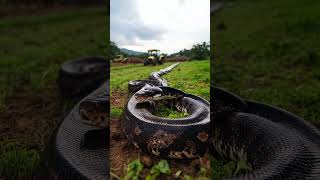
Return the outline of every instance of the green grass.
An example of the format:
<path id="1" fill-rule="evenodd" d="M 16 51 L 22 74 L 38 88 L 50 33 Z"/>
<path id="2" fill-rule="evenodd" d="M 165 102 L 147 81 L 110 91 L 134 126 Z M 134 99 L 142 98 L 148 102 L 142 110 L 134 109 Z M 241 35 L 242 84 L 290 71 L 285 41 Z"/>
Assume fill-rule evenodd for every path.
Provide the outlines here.
<path id="1" fill-rule="evenodd" d="M 178 110 L 174 107 L 172 107 L 168 106 L 165 102 L 158 102 L 156 105 L 157 108 L 154 110 L 153 114 L 157 116 L 173 119 L 173 120 L 175 119 L 187 117 L 189 114 L 187 112 L 183 112 Z"/>
<path id="2" fill-rule="evenodd" d="M 108 33 L 108 23 L 109 19 L 105 7 L 92 7 L 88 8 L 69 8 L 58 11 L 49 9 L 46 13 L 39 15 L 7 16 L 2 18 L 0 24 L 0 112 L 7 110 L 7 98 L 14 96 L 17 90 L 26 94 L 45 95 L 48 90 L 48 86 L 55 86 L 59 68 L 62 63 L 68 60 L 91 55 L 107 55 Z M 35 130 L 31 137 L 35 137 L 31 146 L 27 135 L 24 142 L 23 137 L 7 137 L 7 140 L 3 140 L 5 137 L 1 137 L 0 148 L 0 178 L 20 176 L 27 178 L 34 174 L 39 167 L 39 161 L 43 149 L 39 148 L 46 144 L 51 132 L 54 130 L 53 123 L 57 119 L 42 119 L 43 124 L 40 129 Z M 41 107 L 48 106 L 52 107 L 52 111 L 58 111 L 70 107 L 70 102 L 59 99 L 54 99 L 60 102 L 55 102 L 44 104 L 39 104 Z M 51 121 L 50 129 L 45 123 Z M 59 91 L 55 91 L 50 94 L 57 94 Z M 38 132 L 40 137 L 35 136 Z M 44 132 L 39 133 L 43 129 Z"/>
<path id="3" fill-rule="evenodd" d="M 151 170 L 147 170 L 147 174 L 145 178 L 147 180 L 153 180 L 160 179 L 165 177 L 176 178 L 174 179 L 195 180 L 209 180 L 209 177 L 207 177 L 207 169 L 202 167 L 200 167 L 200 171 L 197 173 L 198 177 L 193 177 L 185 174 L 180 170 L 173 172 L 170 167 L 169 163 L 165 160 L 161 159 L 158 163 L 153 165 L 150 169 Z M 111 176 L 116 179 L 121 180 L 127 180 L 129 179 L 136 180 L 144 178 L 141 174 L 141 172 L 145 169 L 144 165 L 140 162 L 140 159 L 136 159 L 131 162 L 127 165 L 127 171 L 125 175 L 121 177 L 116 176 L 115 174 L 111 172 Z M 160 177 L 158 176 L 163 175 Z"/>
<path id="4" fill-rule="evenodd" d="M 40 92 L 47 86 L 49 82 L 55 82 L 60 64 L 67 60 L 90 55 L 106 55 L 106 51 L 108 28 L 108 22 L 107 13 L 105 8 L 82 8 L 80 9 L 68 10 L 60 12 L 55 11 L 51 13 L 28 16 L 9 16 L 1 19 L 0 26 L 0 106 L 5 106 L 6 97 L 11 95 L 13 90 L 21 87 L 29 89 L 35 92 Z"/>
<path id="5" fill-rule="evenodd" d="M 320 24 L 318 21 L 320 14 L 319 10 L 320 2 L 316 1 L 307 0 L 303 2 L 296 0 L 291 1 L 287 0 L 273 1 L 260 0 L 251 2 L 241 1 L 235 2 L 233 6 L 226 7 L 215 16 L 212 21 L 212 33 L 215 44 L 213 49 L 216 57 L 213 67 L 215 72 L 213 80 L 215 84 L 229 89 L 243 97 L 260 101 L 278 106 L 294 113 L 317 125 L 320 125 L 320 109 L 318 108 L 320 104 L 320 47 Z M 217 26 L 222 23 L 226 26 L 226 30 L 218 30 Z"/>
<path id="6" fill-rule="evenodd" d="M 224 161 L 219 159 L 219 160 L 213 157 L 211 157 L 211 164 L 210 162 L 211 170 L 211 177 L 214 179 L 220 179 L 224 177 L 238 176 L 242 174 L 248 173 L 250 170 L 250 168 L 245 161 L 237 161 L 239 162 L 233 161 Z"/>
<path id="7" fill-rule="evenodd" d="M 123 108 L 115 107 L 111 107 L 111 115 L 110 116 L 113 120 L 114 118 L 118 118 L 122 115 L 123 111 Z"/>
<path id="8" fill-rule="evenodd" d="M 210 81 L 210 60 L 204 60 L 200 61 L 189 61 L 181 63 L 169 73 L 162 77 L 167 80 L 170 87 L 174 87 L 191 94 L 202 96 L 209 101 L 210 97 L 210 89 L 209 85 Z M 121 66 L 115 66 L 111 67 L 111 73 L 110 77 L 111 81 L 110 82 L 111 94 L 118 91 L 127 92 L 127 87 L 129 80 L 144 79 L 148 78 L 150 73 L 167 67 L 174 63 L 166 63 L 159 66 L 144 66 L 141 64 L 137 64 Z"/>
<path id="9" fill-rule="evenodd" d="M 183 62 L 178 65 L 173 71 L 163 76 L 168 82 L 168 86 L 179 89 L 187 93 L 197 95 L 202 97 L 210 101 L 210 86 L 209 88 L 210 80 L 210 60 L 202 60 L 200 61 L 193 61 Z M 111 96 L 118 94 L 128 93 L 127 85 L 130 80 L 144 79 L 148 78 L 150 73 L 164 68 L 169 66 L 174 63 L 166 63 L 159 66 L 144 66 L 141 64 L 134 64 L 121 66 L 117 66 L 111 67 L 110 84 Z M 119 115 L 117 108 L 124 108 L 121 103 L 120 106 L 116 104 L 111 104 L 111 114 Z M 181 113 L 173 112 L 166 115 L 173 117 L 183 116 Z M 164 109 L 164 114 L 166 111 Z"/>
<path id="10" fill-rule="evenodd" d="M 214 60 L 212 66 L 214 72 L 213 77 L 214 84 L 228 89 L 245 98 L 260 101 L 269 104 L 275 105 L 294 113 L 315 125 L 320 126 L 320 90 L 320 24 L 318 20 L 320 17 L 320 2 L 311 0 L 300 1 L 298 0 L 267 0 L 249 1 L 239 0 L 230 5 L 226 6 L 211 18 L 211 32 L 212 36 Z M 223 175 L 230 175 L 230 172 L 221 173 L 226 165 L 213 160 L 212 169 L 218 180 Z M 229 167 L 229 171 L 233 171 L 234 167 Z"/>
<path id="11" fill-rule="evenodd" d="M 20 178 L 28 176 L 33 173 L 37 169 L 40 162 L 40 158 L 39 154 L 36 150 L 30 149 L 26 147 L 21 147 L 14 144 L 10 144 L 12 145 L 5 147 L 7 148 L 0 150 L 2 151 L 0 157 L 0 177 L 3 175 L 7 177 L 16 178 Z"/>

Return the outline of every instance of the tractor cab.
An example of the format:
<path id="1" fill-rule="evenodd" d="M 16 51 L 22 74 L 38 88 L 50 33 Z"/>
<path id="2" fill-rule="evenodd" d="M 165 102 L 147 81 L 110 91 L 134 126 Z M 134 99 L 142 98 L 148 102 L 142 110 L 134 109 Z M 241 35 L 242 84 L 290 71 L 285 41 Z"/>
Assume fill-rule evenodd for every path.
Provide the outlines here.
<path id="1" fill-rule="evenodd" d="M 152 50 L 148 50 L 148 54 L 149 58 L 151 56 L 159 56 L 160 54 L 160 50 L 154 49 L 150 49 Z"/>

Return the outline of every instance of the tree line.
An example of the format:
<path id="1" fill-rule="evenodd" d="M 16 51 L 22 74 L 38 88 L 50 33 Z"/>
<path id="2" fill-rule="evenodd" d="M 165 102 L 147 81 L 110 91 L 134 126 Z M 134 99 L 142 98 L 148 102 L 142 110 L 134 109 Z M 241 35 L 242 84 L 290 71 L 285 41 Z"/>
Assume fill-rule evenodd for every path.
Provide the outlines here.
<path id="1" fill-rule="evenodd" d="M 176 57 L 180 56 L 187 57 L 187 58 L 199 60 L 206 59 L 210 58 L 210 43 L 204 42 L 200 43 L 195 43 L 192 47 L 191 49 L 184 49 L 179 51 L 179 52 L 168 55 L 168 57 Z M 126 58 L 128 55 L 126 53 L 122 52 L 115 42 L 110 41 L 110 55 L 111 59 L 113 59 L 118 55 L 124 55 Z M 145 53 L 140 55 L 134 56 L 136 57 L 145 58 L 147 55 L 147 53 Z"/>
<path id="2" fill-rule="evenodd" d="M 172 56 L 182 56 L 187 57 L 189 58 L 198 60 L 207 59 L 210 57 L 210 43 L 204 42 L 200 43 L 197 43 L 193 45 L 191 49 L 185 49 L 181 50 L 178 52 L 171 55 Z"/>

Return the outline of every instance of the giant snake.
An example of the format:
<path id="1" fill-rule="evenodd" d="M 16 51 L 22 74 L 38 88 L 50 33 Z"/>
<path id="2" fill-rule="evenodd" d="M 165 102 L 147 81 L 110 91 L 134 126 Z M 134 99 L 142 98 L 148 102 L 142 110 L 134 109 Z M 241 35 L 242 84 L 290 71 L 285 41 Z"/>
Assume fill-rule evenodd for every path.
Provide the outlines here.
<path id="1" fill-rule="evenodd" d="M 206 146 L 209 142 L 209 136 L 208 134 L 210 118 L 210 110 L 209 103 L 205 100 L 199 97 L 188 94 L 176 89 L 166 86 L 166 81 L 160 78 L 160 76 L 169 72 L 178 64 L 173 64 L 167 68 L 154 72 L 152 72 L 148 80 L 129 81 L 129 90 L 134 94 L 129 100 L 126 106 L 124 115 L 125 117 L 122 124 L 124 132 L 130 141 L 137 147 L 155 155 L 177 159 L 190 158 L 194 158 L 206 152 Z M 167 101 L 169 106 L 174 106 L 180 111 L 184 111 L 188 112 L 189 116 L 184 118 L 177 119 L 173 119 L 156 116 L 151 112 L 157 107 L 156 101 L 164 100 Z M 141 89 L 131 87 L 142 87 Z M 133 90 L 137 90 L 137 92 L 131 91 Z"/>
<path id="2" fill-rule="evenodd" d="M 109 71 L 110 65 L 108 60 L 103 57 L 87 57 L 65 62 L 61 67 L 57 82 L 62 95 L 66 98 L 82 98 L 72 109 L 69 113 L 65 115 L 63 121 L 56 130 L 51 139 L 48 149 L 50 154 L 49 159 L 49 170 L 54 179 L 109 179 L 108 145 L 109 117 Z"/>
<path id="3" fill-rule="evenodd" d="M 129 90 L 132 94 L 125 108 L 123 123 L 124 133 L 133 144 L 143 150 L 152 154 L 164 157 L 177 159 L 194 158 L 201 156 L 208 150 L 213 153 L 230 160 L 246 160 L 252 170 L 248 173 L 237 177 L 228 177 L 232 179 L 320 179 L 320 133 L 315 127 L 296 116 L 281 109 L 256 102 L 244 100 L 237 96 L 223 89 L 211 86 L 211 111 L 209 111 L 209 103 L 201 98 L 167 86 L 167 82 L 160 76 L 172 70 L 174 66 L 152 73 L 147 80 L 129 81 Z M 106 102 L 108 102 L 105 92 L 105 88 L 100 88 L 93 93 L 83 99 L 66 118 L 78 119 L 79 121 L 94 127 L 108 127 Z M 169 106 L 174 106 L 180 111 L 187 111 L 190 116 L 180 119 L 170 119 L 156 116 L 152 114 L 153 109 L 157 108 L 157 101 L 166 101 Z"/>
<path id="4" fill-rule="evenodd" d="M 149 153 L 167 158 L 182 159 L 199 157 L 208 149 L 226 159 L 237 161 L 242 160 L 246 161 L 252 170 L 251 172 L 237 177 L 228 177 L 232 179 L 320 179 L 320 133 L 316 128 L 303 120 L 291 114 L 279 109 L 264 105 L 261 110 L 261 104 L 244 100 L 237 96 L 223 89 L 211 86 L 211 90 L 213 106 L 211 108 L 211 123 L 207 122 L 209 117 L 208 110 L 209 103 L 199 97 L 187 94 L 174 88 L 164 86 L 167 82 L 159 77 L 168 72 L 178 64 L 175 64 L 167 68 L 156 72 L 152 72 L 148 80 L 129 81 L 129 90 L 135 89 L 134 93 L 126 105 L 123 127 L 125 133 L 129 140 L 137 147 Z M 170 119 L 156 116 L 152 114 L 152 109 L 156 108 L 155 102 L 168 98 L 180 110 L 184 108 L 188 111 L 189 116 L 182 119 Z M 271 110 L 264 112 L 263 110 L 268 108 Z M 142 89 L 136 88 L 131 87 L 139 87 Z"/>

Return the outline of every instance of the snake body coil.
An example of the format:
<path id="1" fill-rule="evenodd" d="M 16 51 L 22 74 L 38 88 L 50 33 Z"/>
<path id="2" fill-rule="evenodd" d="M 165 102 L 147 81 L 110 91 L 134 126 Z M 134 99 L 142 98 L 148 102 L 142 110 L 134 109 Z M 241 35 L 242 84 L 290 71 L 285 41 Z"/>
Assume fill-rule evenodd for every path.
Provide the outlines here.
<path id="1" fill-rule="evenodd" d="M 177 159 L 194 158 L 205 153 L 207 148 L 206 147 L 209 141 L 209 134 L 208 136 L 210 117 L 210 110 L 209 103 L 205 100 L 199 97 L 191 95 L 170 87 L 166 87 L 167 83 L 161 76 L 171 71 L 178 64 L 173 64 L 173 65 L 159 71 L 151 73 L 149 79 L 129 82 L 129 90 L 134 94 L 129 100 L 125 109 L 125 117 L 122 124 L 124 132 L 130 141 L 139 148 L 145 151 L 158 156 Z M 159 117 L 152 114 L 153 109 L 157 107 L 153 103 L 155 99 L 160 97 L 161 98 L 169 98 L 172 105 L 178 108 L 178 110 L 188 112 L 189 116 L 184 118 L 174 119 Z M 131 90 L 137 90 L 136 92 Z"/>
<path id="2" fill-rule="evenodd" d="M 320 133 L 316 128 L 298 117 L 292 114 L 278 108 L 250 101 L 245 101 L 229 92 L 220 88 L 212 87 L 214 101 L 211 111 L 212 120 L 210 124 L 211 130 L 211 141 L 214 151 L 226 159 L 235 160 L 245 160 L 253 171 L 238 177 L 231 177 L 227 179 L 299 179 L 320 179 Z"/>
<path id="3" fill-rule="evenodd" d="M 242 100 L 241 98 L 225 90 L 215 87 L 211 87 L 213 102 L 211 109 L 211 121 L 209 126 L 207 119 L 207 107 L 209 103 L 199 97 L 187 95 L 174 88 L 157 86 L 161 82 L 160 80 L 153 84 L 147 82 L 161 77 L 157 74 L 164 74 L 160 73 L 154 72 L 156 78 L 151 77 L 146 81 L 139 80 L 141 88 L 130 99 L 125 110 L 125 119 L 123 123 L 124 132 L 133 144 L 143 150 L 159 156 L 181 159 L 184 158 L 192 158 L 200 156 L 209 148 L 212 153 L 219 154 L 222 158 L 237 161 L 242 160 L 246 161 L 251 169 L 249 173 L 236 177 L 229 177 L 225 179 L 252 179 L 256 180 L 265 179 L 320 179 L 320 134 L 318 130 L 308 123 L 292 114 L 275 107 L 269 106 L 254 102 Z M 179 93 L 184 98 L 177 100 L 172 100 L 174 103 L 179 102 L 189 103 L 192 110 L 189 117 L 183 120 L 170 120 L 152 115 L 153 103 L 149 102 L 155 99 L 157 94 L 165 95 L 171 93 L 177 97 Z M 151 86 L 143 86 L 146 84 L 151 84 Z"/>
<path id="4" fill-rule="evenodd" d="M 94 57 L 88 57 L 66 62 L 61 67 L 58 80 L 58 84 L 61 92 L 68 97 L 79 98 L 86 96 L 78 103 L 72 109 L 64 118 L 62 123 L 56 131 L 51 140 L 50 147 L 49 170 L 54 179 L 104 179 L 109 179 L 109 163 L 107 159 L 109 154 L 108 150 L 109 124 L 109 76 L 107 76 L 110 66 L 107 59 Z"/>
<path id="5" fill-rule="evenodd" d="M 211 86 L 211 112 L 209 102 L 201 98 L 167 86 L 167 82 L 160 76 L 169 72 L 178 64 L 175 64 L 165 69 L 151 73 L 149 79 L 129 82 L 129 91 L 134 94 L 129 100 L 125 109 L 125 117 L 123 121 L 123 130 L 130 141 L 136 146 L 145 151 L 159 156 L 178 159 L 201 157 L 210 148 L 210 152 L 218 154 L 225 159 L 236 160 L 245 160 L 252 169 L 249 173 L 236 177 L 230 177 L 225 179 L 252 179 L 256 180 L 269 179 L 320 179 L 320 131 L 299 117 L 278 108 L 256 102 L 247 101 L 221 88 Z M 92 141 L 97 138 L 95 129 L 108 128 L 108 96 L 104 88 L 100 88 L 79 103 L 69 114 L 62 125 L 68 124 L 68 126 L 73 127 L 73 122 L 84 129 L 92 127 L 92 131 L 85 133 L 83 139 L 89 138 L 90 141 L 82 141 L 82 146 L 88 149 L 104 149 L 106 145 L 102 147 L 96 146 L 103 143 Z M 175 107 L 179 110 L 188 112 L 189 116 L 184 118 L 172 119 L 155 116 L 151 113 L 156 107 L 156 101 L 167 99 L 169 105 Z M 60 127 L 56 142 L 65 141 L 66 135 L 78 131 L 78 129 L 65 133 Z M 66 146 L 58 144 L 57 148 L 60 153 L 67 153 Z M 80 126 L 79 122 L 90 126 Z M 69 138 L 70 144 L 74 141 Z M 77 156 L 82 153 L 73 153 Z M 64 171 L 60 168 L 57 172 Z"/>

